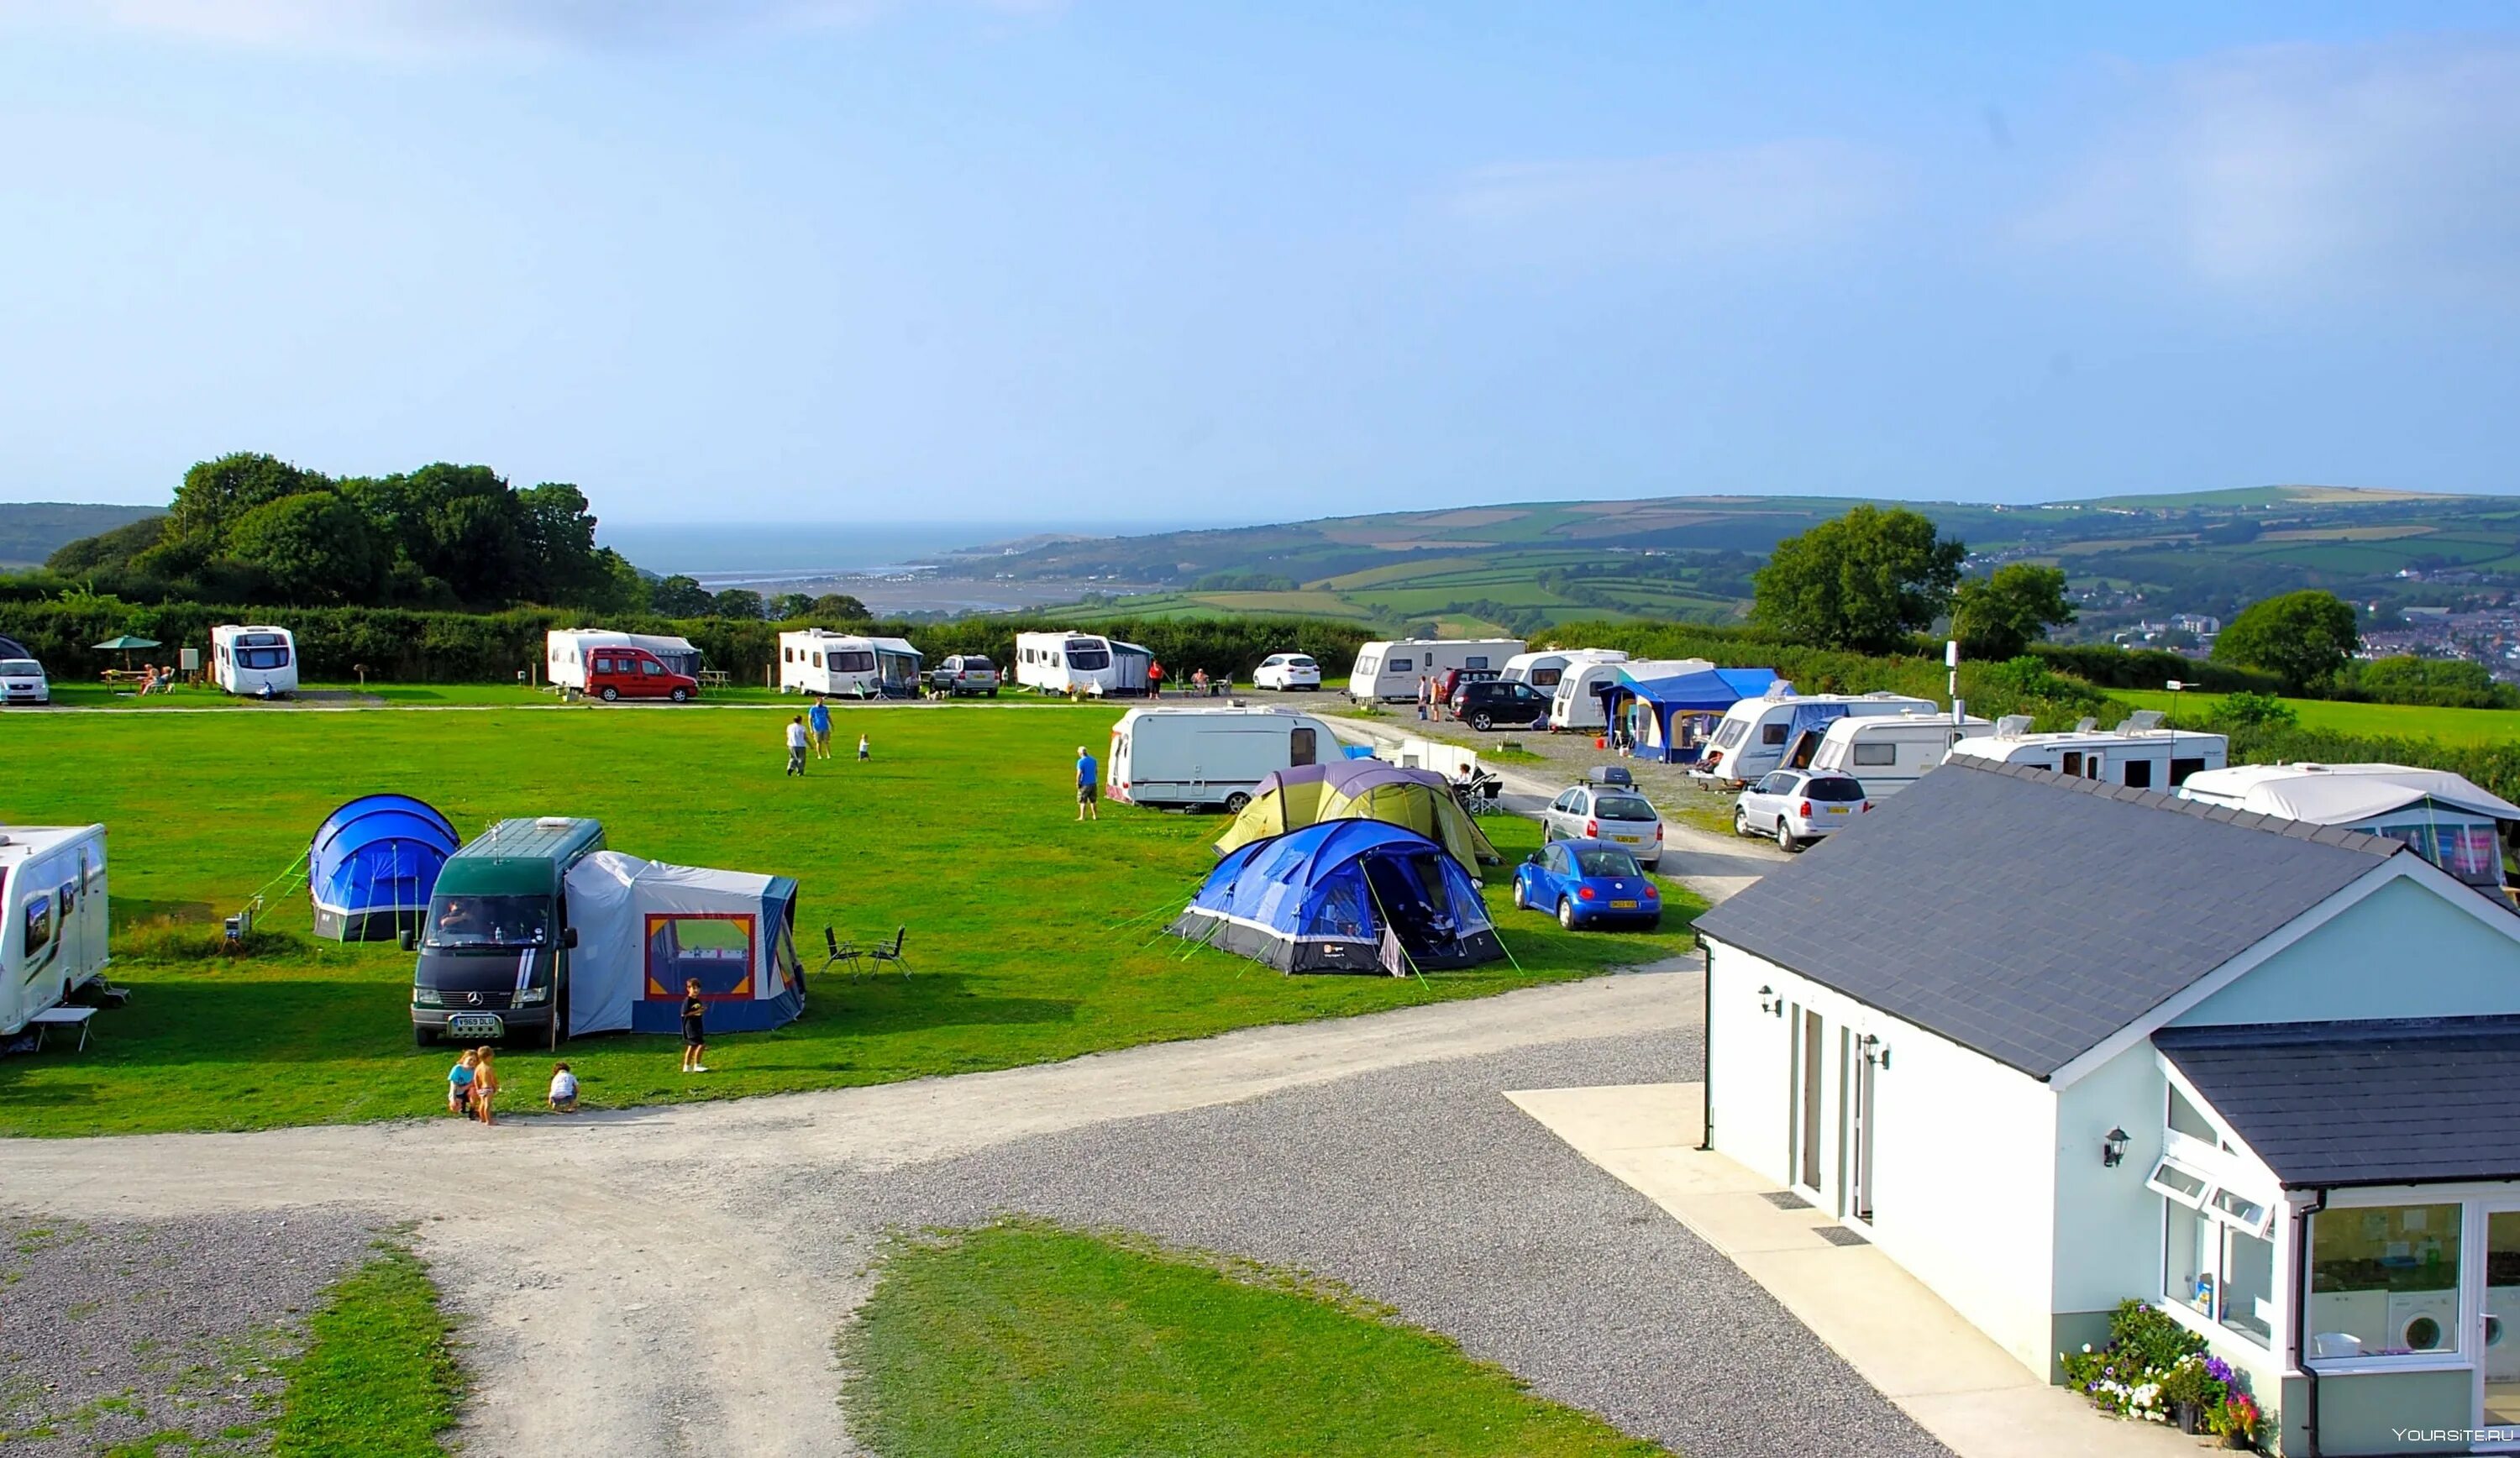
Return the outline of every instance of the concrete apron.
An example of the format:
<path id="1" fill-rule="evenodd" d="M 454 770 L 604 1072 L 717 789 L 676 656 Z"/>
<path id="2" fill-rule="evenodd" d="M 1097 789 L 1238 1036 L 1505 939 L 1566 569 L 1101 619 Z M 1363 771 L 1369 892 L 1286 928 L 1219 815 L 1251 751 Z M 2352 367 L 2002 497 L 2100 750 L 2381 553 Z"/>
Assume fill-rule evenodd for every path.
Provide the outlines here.
<path id="1" fill-rule="evenodd" d="M 1701 1083 L 1691 1082 L 1515 1091 L 1505 1096 L 1596 1165 L 1643 1194 L 1732 1261 L 1875 1388 L 1961 1458 L 2155 1458 L 2197 1451 L 2197 1441 L 2165 1426 L 2112 1419 L 2019 1364 L 1873 1245 L 1837 1246 L 1820 1233 L 1840 1224 L 1728 1158 L 1696 1149 L 1702 1130 Z"/>

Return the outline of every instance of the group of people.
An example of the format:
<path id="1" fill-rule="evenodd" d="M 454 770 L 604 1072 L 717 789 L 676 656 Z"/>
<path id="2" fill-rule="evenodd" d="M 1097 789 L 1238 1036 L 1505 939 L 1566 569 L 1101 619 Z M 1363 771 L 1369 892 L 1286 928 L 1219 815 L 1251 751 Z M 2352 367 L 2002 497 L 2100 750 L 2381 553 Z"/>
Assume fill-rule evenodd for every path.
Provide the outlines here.
<path id="1" fill-rule="evenodd" d="M 178 681 L 177 669 L 151 664 L 145 667 L 136 692 L 143 696 L 154 692 L 160 693 L 171 692 Z"/>
<path id="2" fill-rule="evenodd" d="M 502 1086 L 495 1063 L 495 1047 L 486 1045 L 465 1051 L 447 1076 L 449 1114 L 472 1119 L 485 1125 L 495 1124 L 496 1098 Z M 566 1062 L 555 1063 L 546 1101 L 552 1112 L 574 1113 L 578 1106 L 578 1082 Z"/>
<path id="3" fill-rule="evenodd" d="M 1230 681 L 1212 681 L 1203 667 L 1193 671 L 1189 680 L 1189 690 L 1193 696 L 1212 695 L 1231 687 Z M 1148 675 L 1148 685 L 1150 696 L 1158 697 L 1162 696 L 1166 673 L 1159 659 L 1150 663 Z"/>
<path id="4" fill-rule="evenodd" d="M 831 759 L 832 721 L 827 703 L 818 696 L 807 714 L 793 717 L 786 729 L 788 760 L 786 773 L 801 777 L 804 773 L 809 751 L 823 760 Z M 862 733 L 857 749 L 857 760 L 864 762 L 871 759 L 871 740 Z"/>

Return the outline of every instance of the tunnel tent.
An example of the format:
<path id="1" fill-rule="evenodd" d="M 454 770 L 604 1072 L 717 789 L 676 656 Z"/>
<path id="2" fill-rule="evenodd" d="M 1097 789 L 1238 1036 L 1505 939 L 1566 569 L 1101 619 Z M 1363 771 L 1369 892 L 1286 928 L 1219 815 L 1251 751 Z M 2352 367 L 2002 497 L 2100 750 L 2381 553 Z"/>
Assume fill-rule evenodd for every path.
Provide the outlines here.
<path id="1" fill-rule="evenodd" d="M 706 1027 L 711 1034 L 769 1031 L 802 1014 L 805 979 L 792 943 L 797 883 L 787 877 L 669 864 L 606 850 L 582 857 L 566 873 L 570 925 L 579 939 L 569 953 L 567 1004 L 569 1036 L 606 1031 L 677 1032 L 687 979 L 698 979 L 706 1005 Z"/>
<path id="2" fill-rule="evenodd" d="M 1381 972 L 1394 975 L 1476 965 L 1506 956 L 1475 881 L 1438 843 L 1410 829 L 1372 819 L 1334 819 L 1246 845 L 1222 859 L 1168 930 L 1175 935 L 1254 959 L 1283 972 Z"/>
<path id="3" fill-rule="evenodd" d="M 317 937 L 345 941 L 393 940 L 403 931 L 419 929 L 444 862 L 462 843 L 448 818 L 425 802 L 403 794 L 366 795 L 340 806 L 322 822 L 308 846 L 308 882 Z"/>
<path id="4" fill-rule="evenodd" d="M 1367 759 L 1337 761 L 1278 771 L 1255 784 L 1251 801 L 1214 844 L 1220 854 L 1324 820 L 1347 818 L 1379 820 L 1416 831 L 1440 843 L 1475 881 L 1482 863 L 1499 864 L 1503 859 L 1455 797 L 1450 783 L 1436 772 Z"/>

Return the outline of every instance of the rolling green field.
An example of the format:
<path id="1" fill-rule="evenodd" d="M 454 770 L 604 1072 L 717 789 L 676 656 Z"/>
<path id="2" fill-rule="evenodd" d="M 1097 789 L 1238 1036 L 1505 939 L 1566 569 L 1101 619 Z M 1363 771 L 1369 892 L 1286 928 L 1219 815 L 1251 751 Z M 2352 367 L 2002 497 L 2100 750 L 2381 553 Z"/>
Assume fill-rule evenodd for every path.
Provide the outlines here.
<path id="1" fill-rule="evenodd" d="M 856 1374 L 849 1414 L 860 1440 L 882 1458 L 976 1458 L 980 1455 L 1235 1454 L 1238 1458 L 1374 1458 L 1403 1454 L 1470 1458 L 1648 1458 L 1666 1450 L 1621 1435 L 1597 1418 L 1531 1395 L 1504 1370 L 1466 1358 L 1451 1341 L 1402 1324 L 1352 1296 L 1293 1275 L 1056 1228 L 1014 1223 L 906 1245 L 887 1260 L 875 1293 L 843 1337 L 843 1353 Z"/>
<path id="2" fill-rule="evenodd" d="M 445 1050 L 414 1050 L 406 1010 L 411 957 L 389 944 L 303 944 L 244 960 L 186 958 L 182 947 L 216 942 L 215 919 L 270 887 L 269 928 L 308 929 L 304 877 L 290 870 L 325 815 L 356 794 L 398 790 L 432 801 L 468 835 L 499 817 L 566 814 L 603 818 L 611 847 L 650 859 L 790 875 L 801 884 L 797 942 L 814 968 L 826 924 L 864 944 L 906 926 L 913 978 L 814 978 L 806 1016 L 786 1030 L 712 1042 L 710 1075 L 682 1077 L 675 1038 L 604 1035 L 567 1048 L 591 1106 L 609 1107 L 858 1084 L 1017 1065 L 1164 1039 L 1481 994 L 1675 955 L 1692 899 L 1672 887 L 1673 919 L 1659 935 L 1561 932 L 1545 916 L 1510 911 L 1501 869 L 1488 894 L 1514 963 L 1417 979 L 1288 976 L 1154 933 L 1207 869 L 1223 820 L 1105 806 L 1099 824 L 1074 821 L 1072 750 L 1105 743 L 1112 708 L 962 706 L 836 710 L 835 743 L 871 735 L 873 762 L 817 761 L 803 780 L 783 776 L 782 712 L 742 709 L 12 715 L 2 730 L 15 773 L 6 815 L 13 823 L 108 823 L 117 980 L 135 990 L 130 1006 L 100 1015 L 91 1048 L 0 1059 L 0 1134 L 64 1134 L 258 1127 L 415 1116 L 442 1110 Z M 550 1056 L 515 1049 L 505 1064 L 513 1108 L 538 1100 Z M 1487 821 L 1509 861 L 1538 843 L 1530 821 Z"/>
<path id="3" fill-rule="evenodd" d="M 2520 711 L 2456 708 L 2287 698 L 2282 700 L 2297 713 L 2302 728 L 2362 736 L 2426 738 L 2452 745 L 2504 745 L 2520 739 Z M 2218 699 L 2217 695 L 2147 690 L 2110 689 L 2110 696 L 2138 707 L 2171 713 L 2180 724 L 2201 724 Z"/>

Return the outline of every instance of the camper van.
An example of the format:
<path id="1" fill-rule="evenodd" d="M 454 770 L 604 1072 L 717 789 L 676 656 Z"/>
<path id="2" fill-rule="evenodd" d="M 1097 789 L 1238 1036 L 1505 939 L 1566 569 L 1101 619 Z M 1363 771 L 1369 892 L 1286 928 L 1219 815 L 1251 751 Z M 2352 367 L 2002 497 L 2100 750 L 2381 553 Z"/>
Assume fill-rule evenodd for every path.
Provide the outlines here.
<path id="1" fill-rule="evenodd" d="M 79 827 L 0 827 L 0 1038 L 14 1037 L 35 1016 L 59 1004 L 78 989 L 101 978 L 108 961 L 107 832 L 101 823 Z"/>
<path id="2" fill-rule="evenodd" d="M 1547 649 L 1516 654 L 1507 660 L 1500 677 L 1505 682 L 1521 682 L 1552 697 L 1565 675 L 1578 665 L 1594 663 L 1619 664 L 1627 662 L 1629 655 L 1621 650 L 1588 649 Z"/>
<path id="3" fill-rule="evenodd" d="M 1274 772 L 1340 757 L 1338 743 L 1326 724 L 1312 716 L 1271 708 L 1136 708 L 1125 713 L 1111 730 L 1105 765 L 1108 798 L 1150 808 L 1214 808 L 1239 814 L 1258 781 Z"/>
<path id="4" fill-rule="evenodd" d="M 288 630 L 272 626 L 220 625 L 211 630 L 213 679 L 218 687 L 234 695 L 264 698 L 287 696 L 298 687 L 298 666 L 292 637 Z"/>
<path id="5" fill-rule="evenodd" d="M 698 681 L 701 665 L 701 654 L 687 639 L 673 636 L 634 634 L 604 630 L 583 629 L 577 630 L 553 630 L 547 633 L 545 682 L 583 692 L 593 691 L 589 682 L 589 657 L 592 649 L 609 647 L 635 647 L 654 657 L 664 673 Z"/>
<path id="6" fill-rule="evenodd" d="M 913 696 L 919 691 L 922 655 L 903 639 L 856 637 L 818 628 L 780 634 L 779 684 L 780 691 L 862 698 Z"/>
<path id="7" fill-rule="evenodd" d="M 1735 702 L 1718 725 L 1690 773 L 1693 778 L 1729 786 L 1754 781 L 1778 768 L 1810 768 L 1825 728 L 1840 718 L 1893 716 L 1936 711 L 1931 700 L 1892 693 L 1798 695 L 1781 680 L 1768 694 Z"/>
<path id="8" fill-rule="evenodd" d="M 1847 773 L 1860 781 L 1868 798 L 1876 803 L 1904 788 L 1943 762 L 1955 742 L 1995 732 L 1992 722 L 1970 715 L 1956 724 L 1947 713 L 1906 713 L 1894 716 L 1844 717 L 1828 725 L 1813 754 L 1810 769 Z"/>
<path id="9" fill-rule="evenodd" d="M 2199 771 L 2221 769 L 2228 764 L 2228 739 L 2224 734 L 2165 729 L 2161 712 L 2140 710 L 2112 729 L 2097 729 L 2095 720 L 2086 719 L 2073 731 L 2030 732 L 2028 716 L 2008 716 L 1999 721 L 1991 734 L 1960 741 L 1952 747 L 1949 755 L 2004 764 L 2032 765 L 2072 776 L 2168 793 Z"/>
<path id="10" fill-rule="evenodd" d="M 1501 671 L 1508 660 L 1525 651 L 1526 643 L 1519 640 L 1455 641 L 1437 640 L 1372 641 L 1362 646 L 1352 670 L 1349 694 L 1354 701 L 1414 701 L 1418 694 L 1420 678 L 1440 679 L 1454 670 Z"/>
<path id="11" fill-rule="evenodd" d="M 1553 688 L 1550 727 L 1553 730 L 1600 731 L 1607 727 L 1602 689 L 1620 681 L 1623 672 L 1638 682 L 1676 677 L 1707 671 L 1715 667 L 1710 659 L 1632 660 L 1622 653 L 1607 657 L 1587 657 L 1567 664 Z"/>
<path id="12" fill-rule="evenodd" d="M 2504 827 L 2520 822 L 2520 808 L 2453 773 L 2384 763 L 2258 765 L 2200 770 L 2186 778 L 2178 791 L 2181 798 L 2307 822 L 2352 829 L 2402 841 L 2455 878 L 2499 897 L 2504 883 L 2499 847 Z"/>
<path id="13" fill-rule="evenodd" d="M 1013 670 L 1015 684 L 1047 693 L 1063 694 L 1076 690 L 1096 695 L 1142 691 L 1145 686 L 1142 677 L 1134 685 L 1127 682 L 1131 672 L 1130 654 L 1114 650 L 1127 647 L 1102 636 L 1079 633 L 1053 632 L 1016 634 Z"/>
<path id="14" fill-rule="evenodd" d="M 411 1003 L 415 1041 L 424 1047 L 443 1037 L 462 1042 L 492 1042 L 523 1036 L 556 1046 L 565 1026 L 568 959 L 578 936 L 567 920 L 564 888 L 568 869 L 589 854 L 605 849 L 604 827 L 594 819 L 550 817 L 500 820 L 446 860 L 440 866 L 424 924 L 404 945 L 418 950 Z"/>

